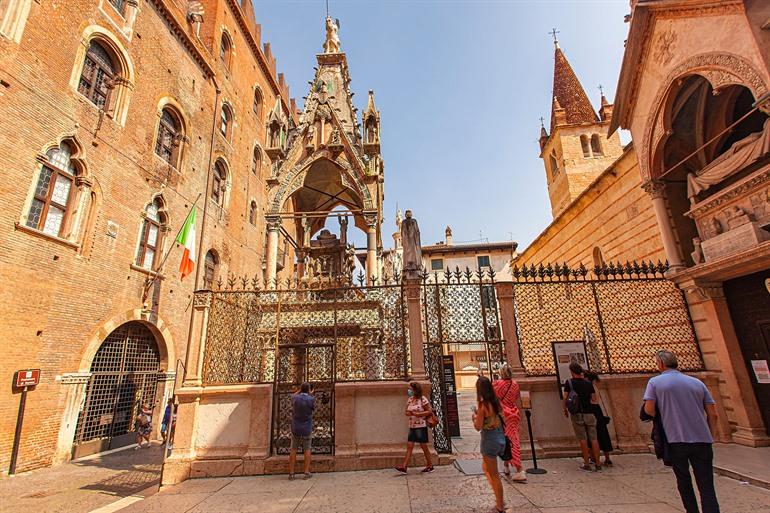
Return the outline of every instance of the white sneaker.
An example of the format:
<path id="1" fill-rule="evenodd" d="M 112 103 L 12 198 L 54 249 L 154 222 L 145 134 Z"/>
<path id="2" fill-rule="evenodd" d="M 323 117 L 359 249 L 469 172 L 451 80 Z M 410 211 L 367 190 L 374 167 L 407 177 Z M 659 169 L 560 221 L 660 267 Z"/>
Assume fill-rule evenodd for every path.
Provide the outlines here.
<path id="1" fill-rule="evenodd" d="M 527 482 L 527 477 L 526 472 L 522 471 L 514 474 L 512 480 L 515 482 L 519 482 L 524 483 L 522 482 Z"/>

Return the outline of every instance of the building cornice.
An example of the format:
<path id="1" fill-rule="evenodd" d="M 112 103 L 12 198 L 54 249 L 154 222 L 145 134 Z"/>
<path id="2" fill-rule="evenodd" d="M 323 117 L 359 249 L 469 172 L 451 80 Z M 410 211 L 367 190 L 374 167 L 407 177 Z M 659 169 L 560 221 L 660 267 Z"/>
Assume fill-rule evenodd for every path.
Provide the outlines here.
<path id="1" fill-rule="evenodd" d="M 207 77 L 213 77 L 215 72 L 209 61 L 210 55 L 197 45 L 195 40 L 191 37 L 174 12 L 164 0 L 150 0 L 157 10 L 168 23 L 173 33 L 177 38 L 185 47 L 196 62 L 202 69 Z"/>

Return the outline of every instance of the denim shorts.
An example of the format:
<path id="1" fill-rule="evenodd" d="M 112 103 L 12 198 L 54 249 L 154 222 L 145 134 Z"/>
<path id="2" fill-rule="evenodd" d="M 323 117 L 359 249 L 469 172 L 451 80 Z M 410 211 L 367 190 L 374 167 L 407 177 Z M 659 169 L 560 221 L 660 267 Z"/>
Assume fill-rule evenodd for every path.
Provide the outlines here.
<path id="1" fill-rule="evenodd" d="M 506 445 L 504 432 L 501 427 L 489 430 L 483 429 L 481 431 L 481 438 L 480 449 L 483 456 L 490 457 L 497 457 L 503 454 Z"/>

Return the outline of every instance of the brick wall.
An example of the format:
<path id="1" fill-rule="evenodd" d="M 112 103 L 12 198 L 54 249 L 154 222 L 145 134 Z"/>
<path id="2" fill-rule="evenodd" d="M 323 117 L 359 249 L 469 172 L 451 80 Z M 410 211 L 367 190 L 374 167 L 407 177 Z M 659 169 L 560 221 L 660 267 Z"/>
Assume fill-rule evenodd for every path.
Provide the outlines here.
<path id="1" fill-rule="evenodd" d="M 207 43 L 186 38 L 193 30 L 173 3 L 140 0 L 132 30 L 121 31 L 122 19 L 107 1 L 66 0 L 58 3 L 33 3 L 20 44 L 0 37 L 0 79 L 9 85 L 0 85 L 0 164 L 6 177 L 0 184 L 0 279 L 4 283 L 0 295 L 0 332 L 5 336 L 0 368 L 0 472 L 8 468 L 19 398 L 9 387 L 15 369 L 42 368 L 42 382 L 28 397 L 18 471 L 52 464 L 65 406 L 64 386 L 57 379 L 63 373 L 89 369 L 89 341 L 104 339 L 103 326 L 132 316 L 142 307 L 142 288 L 148 273 L 133 266 L 142 219 L 140 214 L 156 193 L 162 193 L 170 218 L 164 249 L 171 252 L 150 302 L 156 316 L 148 321 L 165 329 L 160 351 L 173 359 L 184 358 L 194 277 L 180 281 L 178 270 L 182 250 L 172 242 L 193 202 L 200 193 L 199 208 L 203 208 L 214 120 L 218 113 L 216 85 L 234 108 L 235 125 L 231 142 L 214 133 L 214 159 L 221 157 L 229 162 L 230 187 L 225 208 L 209 204 L 203 248 L 214 248 L 221 257 L 220 275 L 261 275 L 264 234 L 265 178 L 270 165 L 266 155 L 256 175 L 251 170 L 253 144 L 265 142 L 264 118 L 280 93 L 276 77 L 266 74 L 265 56 L 249 45 L 234 4 L 217 2 L 206 12 L 203 33 L 213 34 Z M 97 199 L 92 223 L 79 229 L 73 244 L 18 229 L 39 163 L 36 156 L 66 135 L 77 140 Z M 104 28 L 120 42 L 133 65 L 135 75 L 124 125 L 100 115 L 96 107 L 69 85 L 84 30 L 92 24 Z M 168 96 L 180 105 L 188 126 L 180 170 L 172 169 L 154 153 L 159 101 Z M 218 59 L 220 26 L 227 26 L 237 48 L 229 72 Z M 259 117 L 253 111 L 253 93 L 258 85 L 265 101 Z M 259 205 L 256 227 L 248 222 L 248 210 L 251 199 Z M 167 359 L 163 366 L 173 371 L 174 362 Z M 199 209 L 198 234 L 203 218 Z M 116 236 L 107 234 L 117 225 Z"/>

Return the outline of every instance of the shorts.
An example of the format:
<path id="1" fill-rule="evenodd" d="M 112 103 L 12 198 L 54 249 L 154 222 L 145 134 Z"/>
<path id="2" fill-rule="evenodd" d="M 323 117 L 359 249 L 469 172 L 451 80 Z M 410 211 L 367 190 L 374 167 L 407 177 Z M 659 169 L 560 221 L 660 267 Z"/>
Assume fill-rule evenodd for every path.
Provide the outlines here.
<path id="1" fill-rule="evenodd" d="M 571 414 L 570 417 L 575 435 L 578 440 L 597 440 L 596 419 L 595 415 L 591 413 L 587 414 L 578 413 L 576 414 Z"/>
<path id="2" fill-rule="evenodd" d="M 504 432 L 501 427 L 489 430 L 483 429 L 481 431 L 481 437 L 480 450 L 483 456 L 495 458 L 503 454 L 506 445 Z"/>
<path id="3" fill-rule="evenodd" d="M 291 444 L 290 449 L 295 450 L 302 446 L 302 452 L 310 451 L 311 449 L 312 435 L 304 436 L 299 436 L 292 433 L 291 438 Z"/>
<path id="4" fill-rule="evenodd" d="M 167 423 L 163 422 L 160 429 L 161 433 L 166 433 L 168 428 L 168 427 Z"/>
<path id="5" fill-rule="evenodd" d="M 408 442 L 421 443 L 419 444 L 428 443 L 428 427 L 421 427 L 419 428 L 410 428 L 408 435 Z"/>

